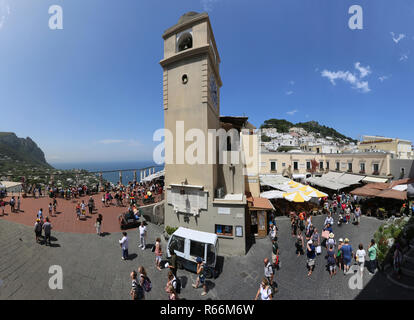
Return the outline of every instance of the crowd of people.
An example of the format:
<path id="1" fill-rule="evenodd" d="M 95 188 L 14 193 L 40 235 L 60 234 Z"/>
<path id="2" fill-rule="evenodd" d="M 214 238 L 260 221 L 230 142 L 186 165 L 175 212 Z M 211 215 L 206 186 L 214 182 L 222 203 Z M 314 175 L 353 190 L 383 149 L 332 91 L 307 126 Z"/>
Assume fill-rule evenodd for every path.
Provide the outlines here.
<path id="1" fill-rule="evenodd" d="M 160 238 L 157 238 L 154 243 L 151 250 L 154 254 L 155 258 L 155 262 L 154 266 L 158 271 L 167 270 L 167 281 L 164 290 L 169 300 L 180 300 L 179 296 L 181 292 L 182 286 L 180 278 L 177 276 L 178 260 L 174 248 L 166 248 L 169 254 L 169 258 L 163 261 L 162 259 L 164 252 Z M 151 281 L 148 276 L 144 267 L 141 265 L 136 271 L 134 270 L 130 273 L 131 285 L 130 295 L 132 300 L 144 300 L 147 293 L 151 291 L 152 287 Z M 196 279 L 192 286 L 194 289 L 203 288 L 201 295 L 203 296 L 208 295 L 204 260 L 200 257 L 196 257 Z M 129 260 L 129 238 L 127 232 L 123 232 L 122 237 L 119 241 L 122 253 L 122 260 Z M 146 248 L 146 240 L 148 233 L 145 223 L 143 221 L 138 229 L 139 244 L 138 247 L 145 251 Z"/>
<path id="2" fill-rule="evenodd" d="M 307 276 L 310 278 L 316 267 L 317 257 L 323 255 L 326 260 L 325 267 L 331 279 L 341 270 L 344 275 L 349 274 L 351 266 L 353 262 L 358 266 L 359 275 L 362 279 L 365 267 L 366 265 L 369 275 L 374 274 L 377 268 L 377 255 L 378 247 L 373 238 L 365 248 L 363 243 L 359 243 L 356 250 L 352 247 L 350 239 L 346 238 L 335 239 L 334 228 L 335 225 L 339 226 L 343 223 L 347 224 L 352 223 L 356 226 L 359 226 L 362 212 L 357 199 L 343 193 L 340 195 L 334 195 L 331 200 L 327 198 L 319 200 L 321 205 L 326 216 L 322 225 L 320 234 L 312 219 L 312 213 L 304 211 L 300 212 L 291 211 L 290 214 L 291 235 L 293 239 L 292 243 L 297 257 L 306 256 Z M 270 300 L 273 298 L 278 289 L 275 280 L 275 276 L 280 267 L 280 252 L 278 242 L 278 229 L 275 219 L 271 215 L 269 225 L 269 234 L 272 244 L 272 259 L 264 258 L 264 275 L 256 295 L 255 299 Z M 397 252 L 395 260 L 398 268 L 399 256 Z"/>

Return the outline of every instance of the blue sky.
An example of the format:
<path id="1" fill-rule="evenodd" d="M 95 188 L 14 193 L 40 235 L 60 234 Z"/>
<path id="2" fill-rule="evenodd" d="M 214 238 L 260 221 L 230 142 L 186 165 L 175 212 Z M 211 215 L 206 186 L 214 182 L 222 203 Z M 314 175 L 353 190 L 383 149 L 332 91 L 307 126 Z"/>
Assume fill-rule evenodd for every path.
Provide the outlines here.
<path id="1" fill-rule="evenodd" d="M 334 0 L 255 0 L 180 0 L 172 1 L 150 0 L 35 0 L 0 0 L 0 107 L 2 119 L 0 131 L 12 131 L 20 136 L 33 138 L 44 151 L 49 162 L 127 161 L 151 159 L 153 148 L 157 143 L 152 141 L 153 132 L 163 126 L 162 91 L 162 69 L 159 63 L 163 53 L 162 33 L 177 22 L 180 16 L 187 11 L 208 11 L 222 61 L 221 114 L 226 115 L 246 115 L 254 125 L 259 126 L 268 118 L 283 118 L 293 122 L 316 120 L 354 138 L 364 134 L 375 134 L 414 140 L 413 120 L 414 104 L 414 2 L 410 0 Z M 348 8 L 356 3 L 363 7 L 364 30 L 348 29 Z M 50 30 L 48 8 L 55 3 L 63 8 L 63 30 Z"/>

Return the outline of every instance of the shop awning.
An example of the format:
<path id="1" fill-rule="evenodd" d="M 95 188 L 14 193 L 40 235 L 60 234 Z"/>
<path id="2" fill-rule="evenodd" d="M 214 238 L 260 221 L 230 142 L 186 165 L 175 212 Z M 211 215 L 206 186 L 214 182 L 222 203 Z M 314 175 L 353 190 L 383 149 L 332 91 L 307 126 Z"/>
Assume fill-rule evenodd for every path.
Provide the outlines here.
<path id="1" fill-rule="evenodd" d="M 260 184 L 273 187 L 275 185 L 280 185 L 288 183 L 291 179 L 284 177 L 281 175 L 272 174 L 268 174 L 266 175 L 259 175 Z"/>
<path id="2" fill-rule="evenodd" d="M 386 190 L 380 191 L 377 196 L 377 197 L 388 198 L 399 200 L 406 200 L 407 198 L 407 192 L 394 190 L 392 189 L 388 189 Z"/>
<path id="3" fill-rule="evenodd" d="M 249 210 L 254 210 L 252 211 L 259 210 L 275 210 L 275 209 L 269 199 L 264 198 L 260 197 L 248 197 L 247 199 L 249 207 Z"/>
<path id="4" fill-rule="evenodd" d="M 361 180 L 363 181 L 361 182 L 370 183 L 385 183 L 389 180 L 385 178 L 371 177 L 367 176 Z"/>
<path id="5" fill-rule="evenodd" d="M 338 178 L 337 182 L 338 182 L 342 184 L 351 185 L 359 184 L 361 181 L 365 176 L 351 174 L 346 173 L 344 174 Z"/>
<path id="6" fill-rule="evenodd" d="M 271 191 L 262 192 L 260 195 L 260 197 L 268 199 L 282 199 L 285 192 L 276 190 L 269 190 Z"/>

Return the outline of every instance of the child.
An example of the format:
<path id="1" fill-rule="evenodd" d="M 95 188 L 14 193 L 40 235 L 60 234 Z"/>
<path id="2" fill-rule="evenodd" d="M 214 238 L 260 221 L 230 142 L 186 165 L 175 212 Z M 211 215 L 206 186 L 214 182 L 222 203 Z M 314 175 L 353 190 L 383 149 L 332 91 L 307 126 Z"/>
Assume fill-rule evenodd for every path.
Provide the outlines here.
<path id="1" fill-rule="evenodd" d="M 52 203 L 49 203 L 49 208 L 48 206 L 49 212 L 49 216 L 53 216 L 52 211 L 53 213 L 53 208 Z"/>

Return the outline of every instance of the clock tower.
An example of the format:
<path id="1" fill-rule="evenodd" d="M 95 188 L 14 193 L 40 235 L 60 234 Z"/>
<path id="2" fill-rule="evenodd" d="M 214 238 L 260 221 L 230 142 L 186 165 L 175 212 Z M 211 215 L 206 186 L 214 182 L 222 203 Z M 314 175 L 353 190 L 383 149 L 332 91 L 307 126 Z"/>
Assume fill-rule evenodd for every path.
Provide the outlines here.
<path id="1" fill-rule="evenodd" d="M 227 208 L 219 208 L 215 200 L 219 190 L 226 190 L 231 189 L 226 184 L 230 185 L 230 176 L 234 170 L 219 164 L 219 145 L 217 136 L 212 137 L 208 130 L 213 129 L 217 131 L 221 128 L 220 115 L 220 90 L 222 83 L 220 76 L 220 57 L 217 50 L 216 43 L 208 14 L 204 13 L 188 12 L 181 17 L 176 24 L 165 31 L 163 35 L 164 43 L 164 56 L 160 63 L 163 69 L 163 99 L 165 134 L 165 186 L 166 200 L 164 213 L 166 226 L 176 227 L 180 226 L 210 233 L 217 233 L 217 221 L 226 226 L 226 219 L 232 218 L 230 213 L 236 206 L 244 216 L 245 199 L 243 202 L 244 184 L 232 180 L 233 191 L 239 188 L 240 200 L 232 203 L 233 209 Z M 193 163 L 187 158 L 189 154 L 198 160 Z M 243 251 L 245 246 L 241 245 L 239 250 Z M 196 141 L 197 149 L 192 148 Z M 218 212 L 225 212 L 222 216 Z"/>

